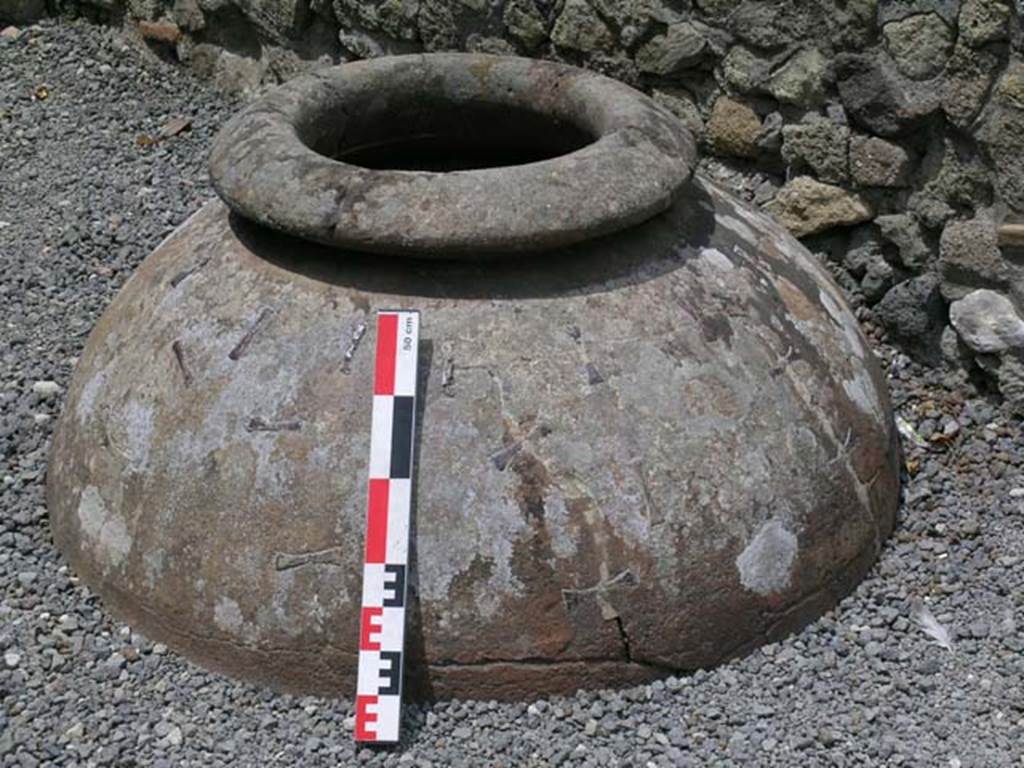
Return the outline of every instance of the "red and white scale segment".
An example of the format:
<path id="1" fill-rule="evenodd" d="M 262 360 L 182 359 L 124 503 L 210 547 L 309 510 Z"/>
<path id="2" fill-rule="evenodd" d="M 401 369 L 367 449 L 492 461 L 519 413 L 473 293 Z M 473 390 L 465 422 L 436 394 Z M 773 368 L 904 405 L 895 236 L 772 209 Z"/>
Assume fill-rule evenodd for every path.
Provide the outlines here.
<path id="1" fill-rule="evenodd" d="M 417 375 L 419 313 L 415 311 L 382 311 L 378 313 L 366 531 L 356 705 L 355 739 L 362 742 L 398 742 L 400 729 L 409 534 Z"/>

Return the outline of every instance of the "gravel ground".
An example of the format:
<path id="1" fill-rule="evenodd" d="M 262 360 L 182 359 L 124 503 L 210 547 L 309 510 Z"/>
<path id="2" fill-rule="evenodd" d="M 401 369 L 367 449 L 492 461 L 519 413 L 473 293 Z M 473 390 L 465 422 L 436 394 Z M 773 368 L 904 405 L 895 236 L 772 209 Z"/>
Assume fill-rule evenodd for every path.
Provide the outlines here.
<path id="1" fill-rule="evenodd" d="M 106 616 L 94 596 L 70 573 L 53 547 L 46 522 L 43 487 L 48 442 L 77 353 L 102 309 L 141 259 L 210 194 L 204 158 L 213 131 L 237 105 L 175 69 L 141 54 L 115 32 L 81 24 L 49 23 L 0 40 L 0 502 L 0 765 L 241 766 L 273 765 L 548 766 L 807 765 L 1024 766 L 1024 435 L 994 399 L 915 365 L 877 340 L 905 431 L 909 478 L 899 526 L 870 577 L 834 611 L 799 634 L 716 670 L 634 689 L 519 704 L 449 702 L 409 707 L 405 743 L 393 750 L 354 749 L 350 701 L 280 696 L 206 673 Z M 915 607 L 921 600 L 951 635 L 951 650 L 938 645 L 915 622 Z M 183 115 L 191 128 L 152 143 L 179 126 Z M 873 336 L 870 312 L 860 312 Z"/>

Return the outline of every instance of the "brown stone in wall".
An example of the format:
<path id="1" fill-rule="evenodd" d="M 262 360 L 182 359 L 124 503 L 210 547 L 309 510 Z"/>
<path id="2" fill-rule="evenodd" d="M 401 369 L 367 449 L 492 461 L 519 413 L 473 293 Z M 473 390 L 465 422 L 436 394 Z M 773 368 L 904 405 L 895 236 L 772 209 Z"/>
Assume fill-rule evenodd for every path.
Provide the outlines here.
<path id="1" fill-rule="evenodd" d="M 797 237 L 815 234 L 837 226 L 847 226 L 870 220 L 873 214 L 870 204 L 862 198 L 839 187 L 819 182 L 809 177 L 803 176 L 791 180 L 781 189 L 773 201 L 764 207 L 775 216 Z"/>
<path id="2" fill-rule="evenodd" d="M 761 122 L 756 113 L 748 106 L 731 98 L 723 96 L 716 100 L 706 127 L 707 136 L 711 146 L 718 155 L 755 158 L 759 150 L 757 141 L 761 131 Z"/>
<path id="3" fill-rule="evenodd" d="M 177 25 L 171 22 L 161 21 L 147 21 L 143 20 L 138 22 L 137 26 L 140 33 L 144 39 L 156 42 L 164 43 L 172 45 L 178 42 L 181 37 L 181 30 Z"/>

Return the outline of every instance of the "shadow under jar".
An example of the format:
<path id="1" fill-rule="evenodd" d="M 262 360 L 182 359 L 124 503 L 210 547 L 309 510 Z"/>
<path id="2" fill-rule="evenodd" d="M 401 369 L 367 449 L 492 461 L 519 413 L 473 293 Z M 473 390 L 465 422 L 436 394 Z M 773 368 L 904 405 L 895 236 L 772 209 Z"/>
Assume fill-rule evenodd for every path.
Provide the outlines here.
<path id="1" fill-rule="evenodd" d="M 352 63 L 296 79 L 249 106 L 227 124 L 214 145 L 210 171 L 220 197 L 197 212 L 148 257 L 98 322 L 77 368 L 51 454 L 48 499 L 55 539 L 69 561 L 115 615 L 211 669 L 292 692 L 351 695 L 355 685 L 376 309 L 403 307 L 422 311 L 419 425 L 406 688 L 430 697 L 520 698 L 639 683 L 671 672 L 711 666 L 795 630 L 829 608 L 860 581 L 892 527 L 898 494 L 898 451 L 884 380 L 850 310 L 821 265 L 778 224 L 696 175 L 693 139 L 669 113 L 622 83 L 562 64 L 473 54 L 429 54 Z"/>

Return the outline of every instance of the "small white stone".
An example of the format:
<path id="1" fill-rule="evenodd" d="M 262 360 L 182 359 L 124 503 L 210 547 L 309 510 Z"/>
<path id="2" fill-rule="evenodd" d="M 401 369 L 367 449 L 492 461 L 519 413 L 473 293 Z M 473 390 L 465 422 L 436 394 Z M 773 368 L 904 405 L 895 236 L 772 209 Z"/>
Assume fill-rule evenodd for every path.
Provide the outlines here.
<path id="1" fill-rule="evenodd" d="M 49 414 L 43 413 L 38 413 L 33 415 L 35 425 L 44 425 L 50 422 L 52 418 Z"/>
<path id="2" fill-rule="evenodd" d="M 21 655 L 13 651 L 9 651 L 4 654 L 4 663 L 7 668 L 13 669 L 19 667 L 21 660 Z"/>
<path id="3" fill-rule="evenodd" d="M 36 394 L 48 399 L 53 397 L 61 392 L 61 387 L 56 382 L 48 380 L 44 380 L 35 382 L 32 387 L 32 391 Z"/>
<path id="4" fill-rule="evenodd" d="M 1010 349 L 1024 348 L 1024 322 L 1018 314 L 1012 302 L 1004 296 L 992 290 L 979 289 L 950 305 L 950 319 L 951 323 L 966 345 L 975 352 L 988 354 L 1005 352 Z"/>
<path id="5" fill-rule="evenodd" d="M 114 652 L 106 660 L 106 665 L 114 669 L 120 669 L 125 665 L 126 661 L 125 657 L 120 652 Z"/>

